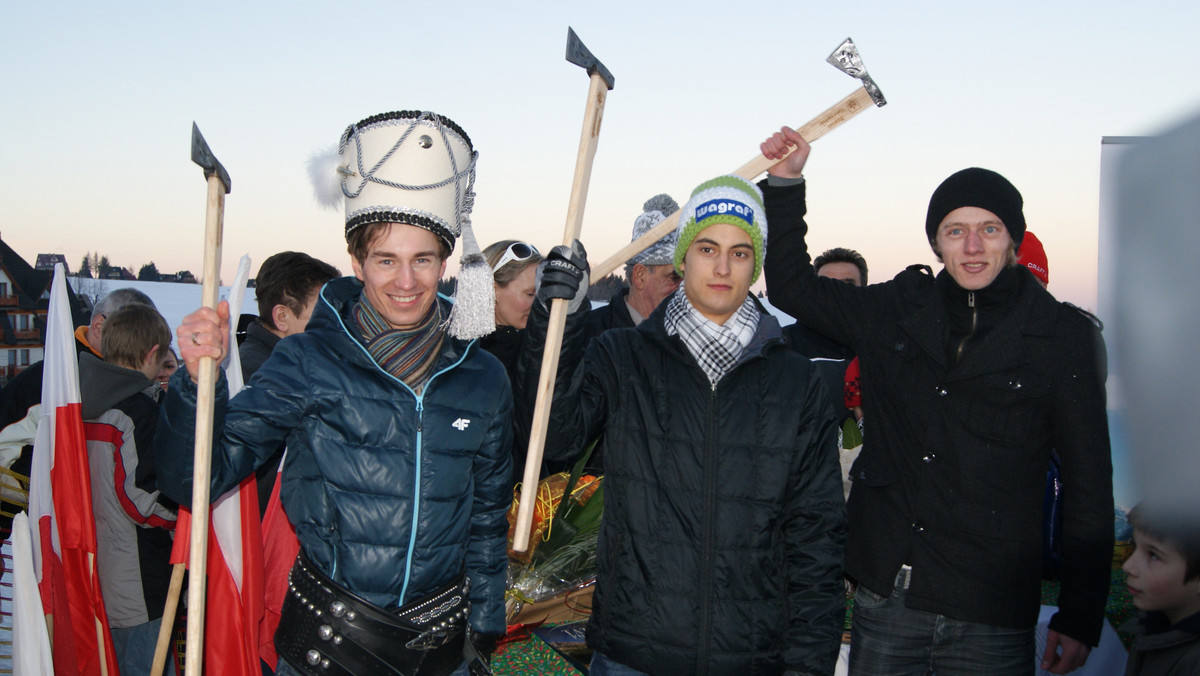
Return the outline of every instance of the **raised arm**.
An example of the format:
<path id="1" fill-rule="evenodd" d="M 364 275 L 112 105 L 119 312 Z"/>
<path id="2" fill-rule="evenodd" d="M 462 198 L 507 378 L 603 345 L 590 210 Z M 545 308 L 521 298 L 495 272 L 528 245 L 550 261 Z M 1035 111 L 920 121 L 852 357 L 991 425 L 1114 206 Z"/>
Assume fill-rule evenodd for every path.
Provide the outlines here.
<path id="1" fill-rule="evenodd" d="M 232 400 L 218 395 L 214 400 L 213 439 L 210 491 L 214 499 L 230 489 L 264 463 L 298 424 L 303 414 L 308 390 L 303 359 L 291 343 L 278 346 L 269 361 L 256 375 L 256 386 L 245 390 Z M 197 389 L 195 377 L 200 358 L 206 356 L 223 359 L 228 347 L 228 305 L 223 301 L 216 311 L 204 307 L 187 317 L 177 331 L 181 357 L 185 365 L 173 377 L 162 406 L 154 445 L 158 487 L 164 494 L 179 504 L 191 504 Z M 216 389 L 219 395 L 228 391 L 223 369 L 218 369 Z"/>

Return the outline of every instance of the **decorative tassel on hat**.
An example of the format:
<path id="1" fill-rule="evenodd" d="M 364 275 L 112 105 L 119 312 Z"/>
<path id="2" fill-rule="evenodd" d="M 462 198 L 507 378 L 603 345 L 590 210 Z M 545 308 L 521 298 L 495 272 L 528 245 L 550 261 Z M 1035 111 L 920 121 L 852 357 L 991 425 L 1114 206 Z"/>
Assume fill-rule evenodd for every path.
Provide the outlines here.
<path id="1" fill-rule="evenodd" d="M 495 331 L 495 291 L 492 271 L 481 251 L 471 225 L 470 213 L 474 205 L 473 175 L 463 205 L 461 224 L 462 256 L 452 311 L 448 320 L 448 332 L 456 338 L 467 340 L 483 337 Z"/>

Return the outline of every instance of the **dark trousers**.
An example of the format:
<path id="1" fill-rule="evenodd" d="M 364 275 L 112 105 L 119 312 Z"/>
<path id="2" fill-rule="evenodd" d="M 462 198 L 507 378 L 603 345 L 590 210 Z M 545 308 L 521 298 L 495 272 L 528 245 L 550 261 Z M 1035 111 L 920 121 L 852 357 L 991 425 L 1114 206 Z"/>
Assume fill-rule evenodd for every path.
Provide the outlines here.
<path id="1" fill-rule="evenodd" d="M 1001 676 L 1033 674 L 1038 657 L 1035 653 L 1034 628 L 1014 629 L 958 620 L 934 613 L 907 608 L 905 602 L 909 579 L 908 571 L 902 569 L 890 596 L 882 596 L 860 585 L 855 595 L 850 652 L 850 676 L 924 676 L 935 672 L 939 676 L 963 675 L 968 676 L 992 675 Z"/>

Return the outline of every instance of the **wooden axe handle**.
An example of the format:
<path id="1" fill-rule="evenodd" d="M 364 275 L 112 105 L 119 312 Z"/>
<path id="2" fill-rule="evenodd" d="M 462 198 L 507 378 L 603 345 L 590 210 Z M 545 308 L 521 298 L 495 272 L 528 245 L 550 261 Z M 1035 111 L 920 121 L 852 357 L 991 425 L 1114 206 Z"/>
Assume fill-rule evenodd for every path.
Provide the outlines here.
<path id="1" fill-rule="evenodd" d="M 514 531 L 513 549 L 517 552 L 524 552 L 528 549 L 540 472 L 559 357 L 566 320 L 567 300 L 555 299 L 551 303 L 547 334 L 540 374 L 517 519 Z M 570 246 L 580 233 L 593 161 L 597 147 L 607 89 L 604 79 L 598 73 L 591 76 L 588 97 L 563 240 L 564 246 Z"/>
<path id="2" fill-rule="evenodd" d="M 192 512 L 189 569 L 191 573 L 188 591 L 188 608 L 186 650 L 186 674 L 201 674 L 204 642 L 206 571 L 210 505 L 210 473 L 215 393 L 218 363 L 212 357 L 203 357 L 200 362 L 198 378 L 197 406 L 195 434 Z M 218 175 L 210 175 L 208 181 L 202 303 L 205 307 L 216 308 L 218 300 L 225 188 Z"/>
<path id="3" fill-rule="evenodd" d="M 797 130 L 803 138 L 811 143 L 844 123 L 865 109 L 874 105 L 870 95 L 865 88 L 859 87 L 855 91 L 802 126 Z M 644 250 L 672 231 L 676 226 L 679 216 L 677 212 L 661 222 L 641 237 L 627 245 L 599 264 L 592 267 L 590 280 L 594 283 L 625 264 L 628 259 Z M 752 180 L 775 164 L 784 159 L 770 160 L 760 154 L 732 173 L 748 180 Z"/>
<path id="4" fill-rule="evenodd" d="M 186 565 L 182 563 L 174 564 L 170 581 L 168 594 L 165 605 L 155 651 L 150 672 L 151 676 L 160 676 L 163 672 L 170 650 L 170 640 L 172 633 Z"/>

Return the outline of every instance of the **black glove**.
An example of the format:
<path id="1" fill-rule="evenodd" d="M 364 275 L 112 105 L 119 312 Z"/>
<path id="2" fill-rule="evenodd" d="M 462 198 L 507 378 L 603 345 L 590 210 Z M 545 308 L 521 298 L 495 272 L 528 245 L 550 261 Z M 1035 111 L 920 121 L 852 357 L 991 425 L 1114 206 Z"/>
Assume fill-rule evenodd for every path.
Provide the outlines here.
<path id="1" fill-rule="evenodd" d="M 495 650 L 498 642 L 502 635 L 492 634 L 475 634 L 473 642 L 478 653 L 486 659 L 490 657 Z"/>
<path id="2" fill-rule="evenodd" d="M 557 298 L 568 300 L 568 313 L 572 313 L 578 309 L 586 299 L 590 267 L 588 263 L 585 250 L 581 242 L 577 238 L 569 248 L 563 245 L 556 246 L 549 252 L 542 270 L 535 298 L 548 308 L 550 300 Z"/>
<path id="3" fill-rule="evenodd" d="M 491 676 L 492 672 L 490 667 L 491 657 L 501 636 L 496 634 L 481 634 L 468 630 L 464 647 L 464 659 L 468 666 L 468 673 L 472 676 Z"/>

